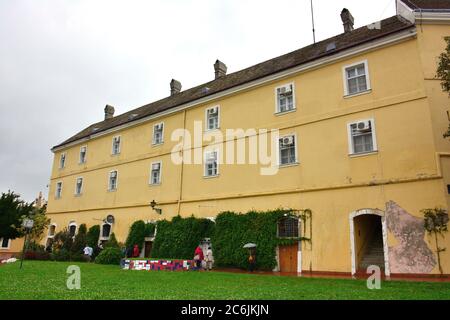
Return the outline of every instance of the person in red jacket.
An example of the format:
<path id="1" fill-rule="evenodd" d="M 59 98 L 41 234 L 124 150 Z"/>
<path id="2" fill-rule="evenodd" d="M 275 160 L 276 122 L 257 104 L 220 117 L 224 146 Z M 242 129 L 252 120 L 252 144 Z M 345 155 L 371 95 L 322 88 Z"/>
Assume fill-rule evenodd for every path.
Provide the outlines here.
<path id="1" fill-rule="evenodd" d="M 133 257 L 138 257 L 140 253 L 140 252 L 139 248 L 137 244 L 135 244 L 133 250 Z"/>
<path id="2" fill-rule="evenodd" d="M 196 266 L 199 270 L 202 266 L 202 261 L 204 260 L 204 256 L 202 248 L 199 245 L 195 250 L 195 254 L 194 258 L 196 265 Z"/>

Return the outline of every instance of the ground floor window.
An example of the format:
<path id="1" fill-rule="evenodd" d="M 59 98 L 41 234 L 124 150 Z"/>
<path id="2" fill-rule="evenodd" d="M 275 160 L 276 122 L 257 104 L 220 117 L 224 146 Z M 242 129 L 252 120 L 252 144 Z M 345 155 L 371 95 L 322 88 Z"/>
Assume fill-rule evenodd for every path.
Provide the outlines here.
<path id="1" fill-rule="evenodd" d="M 10 239 L 6 238 L 0 238 L 0 248 L 3 249 L 9 249 L 10 243 Z"/>
<path id="2" fill-rule="evenodd" d="M 278 222 L 278 237 L 283 238 L 298 238 L 299 236 L 299 229 L 298 225 L 299 223 L 298 218 L 294 217 L 282 217 Z"/>

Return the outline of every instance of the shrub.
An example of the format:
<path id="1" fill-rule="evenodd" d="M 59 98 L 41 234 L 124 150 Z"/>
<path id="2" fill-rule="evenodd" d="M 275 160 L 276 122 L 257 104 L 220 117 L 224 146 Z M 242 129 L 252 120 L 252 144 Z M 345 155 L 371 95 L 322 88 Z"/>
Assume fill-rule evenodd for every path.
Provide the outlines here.
<path id="1" fill-rule="evenodd" d="M 86 235 L 86 241 L 87 245 L 93 248 L 95 248 L 98 246 L 98 242 L 100 234 L 100 227 L 99 225 L 95 225 L 90 228 L 89 229 Z"/>
<path id="2" fill-rule="evenodd" d="M 87 241 L 87 229 L 85 224 L 81 224 L 76 235 L 72 245 L 71 248 L 71 254 L 74 255 L 81 254 L 86 245 Z"/>
<path id="3" fill-rule="evenodd" d="M 63 230 L 59 232 L 55 235 L 53 245 L 54 249 L 58 250 L 62 250 L 63 249 L 69 252 L 70 252 L 73 244 L 73 239 L 66 227 Z"/>
<path id="4" fill-rule="evenodd" d="M 119 248 L 119 244 L 114 233 L 113 232 L 110 236 L 109 240 L 108 240 L 104 246 L 104 248 L 112 247 L 117 248 Z"/>
<path id="5" fill-rule="evenodd" d="M 51 259 L 57 261 L 69 261 L 70 259 L 70 252 L 66 249 L 62 248 L 64 249 L 53 250 L 55 251 L 51 254 Z"/>
<path id="6" fill-rule="evenodd" d="M 130 228 L 130 230 L 125 244 L 127 248 L 134 247 L 134 245 L 138 245 L 139 249 L 140 250 L 141 250 L 146 236 L 146 225 L 144 221 L 140 220 L 134 222 Z"/>
<path id="7" fill-rule="evenodd" d="M 224 212 L 219 214 L 215 220 L 216 224 L 214 233 L 211 239 L 214 254 L 215 264 L 224 267 L 231 267 L 248 268 L 248 250 L 242 247 L 247 243 L 253 243 L 257 244 L 256 253 L 256 267 L 263 270 L 272 270 L 276 265 L 276 247 L 283 242 L 283 244 L 288 244 L 299 240 L 281 240 L 277 238 L 277 221 L 286 214 L 290 214 L 293 211 L 280 209 L 272 211 L 262 212 L 251 211 L 245 214 L 239 214 L 232 212 Z"/>
<path id="8" fill-rule="evenodd" d="M 194 255 L 194 250 L 199 244 L 201 240 L 212 235 L 214 228 L 214 223 L 210 220 L 202 218 L 196 218 L 192 216 L 187 218 L 182 218 L 179 216 L 175 216 L 171 221 L 163 220 L 158 222 L 156 236 L 152 248 L 151 257 L 158 258 L 163 257 L 168 258 L 191 259 Z"/>
<path id="9" fill-rule="evenodd" d="M 50 259 L 50 255 L 49 253 L 45 251 L 45 247 L 33 241 L 28 244 L 28 245 L 24 255 L 25 259 L 30 260 L 48 260 Z"/>
<path id="10" fill-rule="evenodd" d="M 121 249 L 114 247 L 108 247 L 103 250 L 100 253 L 95 259 L 95 263 L 102 264 L 110 264 L 119 265 L 121 260 L 123 256 Z"/>

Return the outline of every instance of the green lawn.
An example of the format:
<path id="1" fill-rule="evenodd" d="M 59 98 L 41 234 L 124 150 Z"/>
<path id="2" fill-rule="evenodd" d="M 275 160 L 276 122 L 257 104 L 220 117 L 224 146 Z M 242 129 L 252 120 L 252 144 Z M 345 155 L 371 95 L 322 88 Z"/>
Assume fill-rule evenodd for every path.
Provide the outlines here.
<path id="1" fill-rule="evenodd" d="M 208 272 L 132 271 L 122 270 L 117 266 L 107 266 L 83 263 L 50 262 L 38 261 L 24 261 L 24 268 L 20 271 L 19 262 L 0 266 L 0 299 L 450 299 L 450 283 L 435 283 L 394 281 L 382 282 L 380 290 L 368 290 L 364 280 L 329 279 L 305 278 L 249 274 L 237 274 L 221 272 Z M 81 290 L 69 290 L 66 286 L 67 275 L 66 270 L 71 263 L 81 267 Z"/>

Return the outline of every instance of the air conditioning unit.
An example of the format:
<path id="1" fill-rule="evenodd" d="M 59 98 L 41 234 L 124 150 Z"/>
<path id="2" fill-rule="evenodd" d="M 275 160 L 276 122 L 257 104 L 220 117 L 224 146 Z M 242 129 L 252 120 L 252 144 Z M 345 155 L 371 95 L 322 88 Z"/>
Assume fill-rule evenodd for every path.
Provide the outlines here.
<path id="1" fill-rule="evenodd" d="M 368 121 L 362 121 L 357 123 L 356 126 L 356 131 L 361 132 L 366 132 L 371 130 L 371 122 L 370 120 Z"/>
<path id="2" fill-rule="evenodd" d="M 161 123 L 156 125 L 155 126 L 155 130 L 158 131 L 162 130 L 163 126 L 163 124 Z"/>
<path id="3" fill-rule="evenodd" d="M 216 114 L 218 111 L 218 107 L 214 107 L 210 109 L 208 109 L 208 113 L 209 115 Z"/>
<path id="4" fill-rule="evenodd" d="M 282 94 L 288 94 L 292 92 L 292 85 L 289 85 L 279 88 L 279 93 Z"/>
<path id="5" fill-rule="evenodd" d="M 207 159 L 207 160 L 212 161 L 216 160 L 216 153 L 214 152 L 212 152 L 208 154 Z"/>
<path id="6" fill-rule="evenodd" d="M 159 170 L 160 168 L 160 163 L 156 163 L 152 164 L 152 170 Z"/>
<path id="7" fill-rule="evenodd" d="M 282 145 L 285 146 L 291 146 L 294 142 L 294 137 L 292 136 L 288 136 L 290 137 L 286 137 L 282 138 Z"/>

